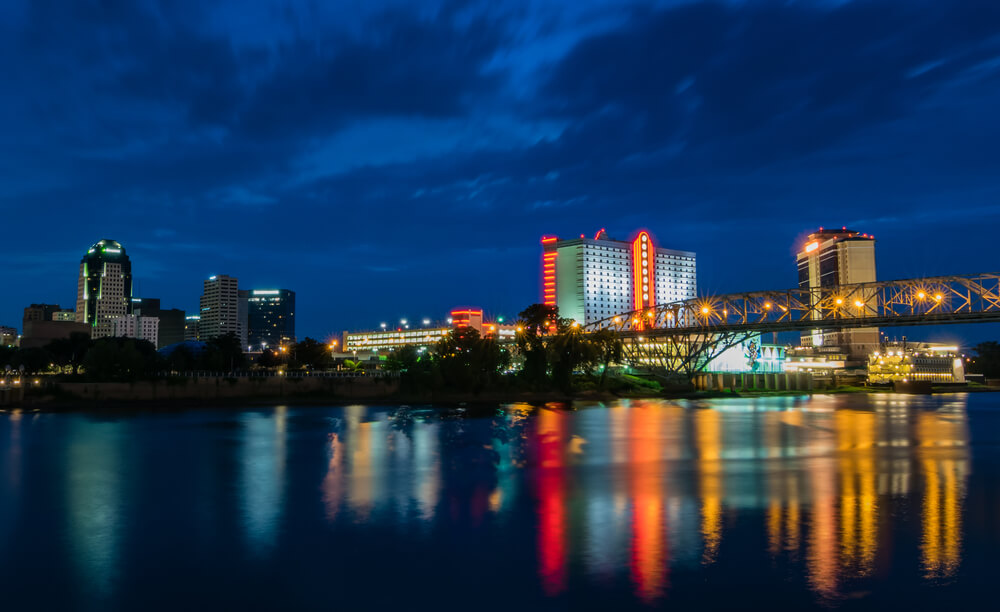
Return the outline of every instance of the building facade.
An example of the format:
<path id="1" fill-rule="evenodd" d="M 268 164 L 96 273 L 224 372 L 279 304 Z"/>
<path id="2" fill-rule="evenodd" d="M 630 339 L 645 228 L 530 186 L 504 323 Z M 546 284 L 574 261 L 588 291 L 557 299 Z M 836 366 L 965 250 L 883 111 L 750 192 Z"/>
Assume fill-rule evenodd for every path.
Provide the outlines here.
<path id="1" fill-rule="evenodd" d="M 160 298 L 132 298 L 132 313 L 144 317 L 152 317 L 159 320 L 157 342 L 157 346 L 162 347 L 185 341 L 185 311 L 178 309 L 162 309 Z"/>
<path id="2" fill-rule="evenodd" d="M 200 338 L 199 330 L 200 320 L 200 315 L 186 315 L 184 321 L 184 334 L 183 341 L 198 341 Z"/>
<path id="3" fill-rule="evenodd" d="M 241 324 L 239 314 L 239 300 L 238 279 L 225 275 L 215 275 L 204 281 L 203 292 L 200 302 L 200 318 L 198 328 L 199 340 L 206 341 L 231 333 L 242 339 L 241 346 L 246 347 L 246 342 L 242 340 L 244 333 L 244 328 Z"/>
<path id="4" fill-rule="evenodd" d="M 498 321 L 484 321 L 482 309 L 463 307 L 451 311 L 446 325 L 430 325 L 412 329 L 407 326 L 392 329 L 352 332 L 344 332 L 343 337 L 344 342 L 343 349 L 345 353 L 362 352 L 367 353 L 394 349 L 405 346 L 431 346 L 443 339 L 453 330 L 470 328 L 475 329 L 484 337 L 493 337 L 500 341 L 514 341 L 516 334 L 516 326 L 502 323 Z"/>
<path id="5" fill-rule="evenodd" d="M 559 308 L 560 315 L 585 325 L 623 313 L 696 297 L 696 253 L 657 247 L 652 236 L 647 231 L 641 231 L 630 241 L 612 240 L 603 228 L 592 239 L 584 237 L 562 240 L 553 236 L 542 237 L 542 302 Z"/>
<path id="6" fill-rule="evenodd" d="M 23 315 L 23 322 L 36 321 L 75 321 L 75 311 L 64 309 L 60 305 L 47 304 L 32 304 L 28 307 L 24 308 Z"/>
<path id="7" fill-rule="evenodd" d="M 255 289 L 239 291 L 241 302 L 245 304 L 247 316 L 247 345 L 251 351 L 261 351 L 267 347 L 278 347 L 296 342 L 295 327 L 295 292 L 287 289 Z"/>
<path id="8" fill-rule="evenodd" d="M 154 317 L 129 314 L 114 319 L 114 336 L 119 337 L 134 338 L 148 341 L 158 348 L 159 319 Z"/>
<path id="9" fill-rule="evenodd" d="M 875 241 L 872 236 L 844 228 L 836 230 L 821 229 L 817 232 L 812 233 L 797 254 L 798 284 L 800 289 L 814 289 L 831 288 L 842 285 L 872 282 L 876 281 Z M 865 360 L 879 345 L 879 328 L 862 328 L 843 330 L 826 330 L 818 329 L 802 334 L 800 343 L 807 347 L 839 347 L 845 350 L 852 359 Z M 820 294 L 816 293 L 813 298 L 818 300 Z"/>
<path id="10" fill-rule="evenodd" d="M 82 258 L 79 271 L 75 321 L 89 325 L 92 329 L 91 335 L 94 339 L 113 335 L 113 319 L 130 313 L 132 293 L 132 272 L 130 260 L 121 244 L 113 240 L 104 239 L 93 245 Z"/>
<path id="11" fill-rule="evenodd" d="M 18 334 L 16 329 L 12 327 L 0 326 L 0 346 L 5 347 L 12 347 L 17 345 L 18 341 Z"/>

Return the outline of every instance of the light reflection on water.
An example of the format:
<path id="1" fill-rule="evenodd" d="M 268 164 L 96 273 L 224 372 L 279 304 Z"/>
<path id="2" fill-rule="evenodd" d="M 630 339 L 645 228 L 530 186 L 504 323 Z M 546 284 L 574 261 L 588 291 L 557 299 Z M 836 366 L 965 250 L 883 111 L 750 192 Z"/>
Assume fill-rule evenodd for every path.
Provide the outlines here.
<path id="1" fill-rule="evenodd" d="M 966 562 L 966 498 L 972 463 L 967 396 L 925 398 L 887 396 L 787 398 L 695 402 L 633 401 L 575 407 L 515 405 L 470 419 L 425 409 L 279 407 L 272 411 L 191 413 L 102 420 L 79 415 L 0 415 L 1 570 L 15 568 L 29 545 L 17 539 L 18 532 L 73 568 L 70 594 L 100 602 L 125 597 L 130 584 L 149 588 L 151 577 L 129 573 L 143 547 L 170 548 L 189 531 L 204 534 L 181 552 L 206 555 L 205 564 L 225 563 L 235 577 L 251 571 L 253 563 L 285 567 L 289 559 L 320 565 L 332 562 L 323 535 L 363 530 L 375 541 L 415 557 L 461 559 L 469 544 L 448 539 L 451 532 L 507 544 L 509 554 L 531 549 L 533 563 L 501 558 L 487 560 L 499 571 L 524 570 L 510 588 L 528 601 L 566 597 L 581 589 L 644 605 L 662 603 L 711 576 L 717 586 L 745 581 L 732 567 L 829 603 L 892 584 L 954 585 Z M 169 490 L 145 479 L 143 465 L 183 464 L 184 456 L 162 457 L 151 449 L 188 448 L 204 449 L 191 464 L 196 483 Z M 133 526 L 141 508 L 154 506 L 170 495 L 174 514 L 153 533 Z M 52 444 L 62 445 L 62 465 L 49 459 Z M 342 569 L 346 587 L 365 578 Z M 26 485 L 44 473 L 48 479 L 42 490 Z"/>

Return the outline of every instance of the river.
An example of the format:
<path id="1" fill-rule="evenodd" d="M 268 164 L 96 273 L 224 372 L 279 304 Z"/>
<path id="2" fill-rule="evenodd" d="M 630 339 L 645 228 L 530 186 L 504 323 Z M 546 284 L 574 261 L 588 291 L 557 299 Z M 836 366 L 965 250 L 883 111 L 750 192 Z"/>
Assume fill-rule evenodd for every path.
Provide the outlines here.
<path id="1" fill-rule="evenodd" d="M 995 596 L 1000 549 L 1000 393 L 919 396 L 883 394 L 686 401 L 639 400 L 543 407 L 518 406 L 462 412 L 391 406 L 286 407 L 123 414 L 0 412 L 0 592 L 4 610 L 178 610 L 197 609 L 490 610 L 817 607 L 824 609 L 934 609 L 966 602 L 980 608 Z"/>

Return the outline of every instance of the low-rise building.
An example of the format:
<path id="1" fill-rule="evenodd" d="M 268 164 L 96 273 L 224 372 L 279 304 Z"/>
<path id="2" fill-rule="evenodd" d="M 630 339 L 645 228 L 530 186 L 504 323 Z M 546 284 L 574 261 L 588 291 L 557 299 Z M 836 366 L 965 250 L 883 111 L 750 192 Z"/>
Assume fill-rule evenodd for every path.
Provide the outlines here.
<path id="1" fill-rule="evenodd" d="M 0 326 L 0 346 L 17 346 L 18 336 L 17 331 L 14 327 Z"/>
<path id="2" fill-rule="evenodd" d="M 92 327 L 88 324 L 83 322 L 69 321 L 39 320 L 29 320 L 24 322 L 23 332 L 20 342 L 20 348 L 43 348 L 55 339 L 69 338 L 72 333 L 82 333 L 91 336 Z"/>
<path id="3" fill-rule="evenodd" d="M 443 339 L 454 329 L 467 328 L 475 328 L 483 337 L 492 336 L 502 341 L 513 340 L 516 333 L 515 325 L 506 325 L 499 321 L 484 321 L 482 309 L 465 307 L 452 310 L 445 325 L 437 325 L 427 324 L 423 327 L 410 328 L 405 322 L 396 328 L 353 332 L 345 331 L 343 335 L 343 352 L 348 353 L 368 353 L 393 349 L 405 346 L 431 346 Z"/>
<path id="4" fill-rule="evenodd" d="M 113 335 L 116 337 L 123 337 L 141 339 L 151 342 L 154 346 L 158 346 L 159 319 L 155 317 L 146 317 L 133 314 L 113 318 Z"/>

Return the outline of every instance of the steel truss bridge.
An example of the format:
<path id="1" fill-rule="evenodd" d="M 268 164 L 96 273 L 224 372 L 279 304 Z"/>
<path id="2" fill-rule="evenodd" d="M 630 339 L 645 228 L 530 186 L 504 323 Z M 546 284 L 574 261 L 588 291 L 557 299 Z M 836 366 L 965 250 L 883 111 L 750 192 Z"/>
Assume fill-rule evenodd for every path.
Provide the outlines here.
<path id="1" fill-rule="evenodd" d="M 817 330 L 991 322 L 1000 322 L 1000 273 L 979 274 L 885 281 L 836 286 L 753 292 L 701 297 L 621 314 L 589 324 L 585 331 L 612 330 L 623 340 L 625 360 L 633 366 L 692 376 L 724 351 L 762 333 Z"/>

